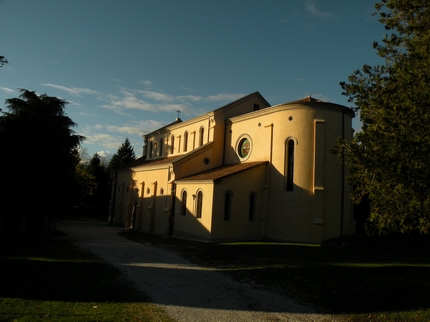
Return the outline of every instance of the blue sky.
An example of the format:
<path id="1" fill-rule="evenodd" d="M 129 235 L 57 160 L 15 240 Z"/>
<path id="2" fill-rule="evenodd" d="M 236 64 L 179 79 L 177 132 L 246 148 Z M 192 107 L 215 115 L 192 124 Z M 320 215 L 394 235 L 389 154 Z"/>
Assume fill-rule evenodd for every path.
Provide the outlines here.
<path id="1" fill-rule="evenodd" d="M 18 87 L 68 100 L 66 112 L 79 126 L 74 129 L 88 139 L 82 144 L 90 157 L 94 154 L 109 155 L 115 153 L 127 136 L 130 140 L 138 157 L 142 154 L 143 135 L 175 120 L 179 109 L 181 119 L 186 120 L 224 105 L 247 94 L 258 91 L 273 105 L 300 99 L 309 95 L 330 102 L 351 106 L 344 97 L 339 82 L 346 81 L 349 75 L 364 64 L 376 65 L 382 63 L 372 48 L 372 42 L 381 40 L 386 32 L 376 16 L 372 16 L 376 0 L 264 0 L 186 0 L 63 0 L 0 0 L 0 54 L 8 58 L 9 64 L 0 69 L 0 108 L 4 107 L 4 99 L 19 96 Z M 354 120 L 354 127 L 359 128 L 359 123 Z"/>

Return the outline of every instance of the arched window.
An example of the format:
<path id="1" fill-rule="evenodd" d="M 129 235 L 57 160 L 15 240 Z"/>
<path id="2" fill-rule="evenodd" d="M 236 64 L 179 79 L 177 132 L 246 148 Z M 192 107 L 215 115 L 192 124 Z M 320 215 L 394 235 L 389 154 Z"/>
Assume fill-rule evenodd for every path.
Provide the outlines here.
<path id="1" fill-rule="evenodd" d="M 171 141 L 170 154 L 173 154 L 174 153 L 174 149 L 175 137 L 173 134 L 171 137 Z"/>
<path id="2" fill-rule="evenodd" d="M 185 153 L 187 150 L 188 138 L 188 134 L 187 130 L 184 134 L 184 137 L 183 150 Z"/>
<path id="3" fill-rule="evenodd" d="M 225 193 L 224 210 L 224 219 L 225 221 L 229 221 L 231 218 L 232 199 L 232 193 L 229 191 Z"/>
<path id="4" fill-rule="evenodd" d="M 163 140 L 164 142 L 163 138 L 160 138 L 159 141 L 159 156 L 162 156 L 163 154 L 163 142 L 164 144 Z"/>
<path id="5" fill-rule="evenodd" d="M 202 216 L 202 204 L 203 198 L 202 191 L 198 191 L 197 196 L 197 205 L 196 214 L 196 218 L 201 218 Z"/>
<path id="6" fill-rule="evenodd" d="M 249 197 L 249 221 L 253 221 L 255 220 L 256 206 L 256 195 L 255 193 L 251 193 Z"/>
<path id="7" fill-rule="evenodd" d="M 201 127 L 199 131 L 199 146 L 202 146 L 204 141 L 204 127 Z"/>
<path id="8" fill-rule="evenodd" d="M 181 207 L 181 215 L 184 216 L 186 215 L 186 211 L 187 207 L 186 209 L 187 197 L 187 193 L 184 189 L 184 191 L 182 191 L 181 204 L 182 202 Z"/>
<path id="9" fill-rule="evenodd" d="M 295 143 L 293 139 L 289 139 L 286 141 L 285 148 L 285 190 L 288 191 L 293 191 L 294 183 L 294 161 L 295 147 Z"/>

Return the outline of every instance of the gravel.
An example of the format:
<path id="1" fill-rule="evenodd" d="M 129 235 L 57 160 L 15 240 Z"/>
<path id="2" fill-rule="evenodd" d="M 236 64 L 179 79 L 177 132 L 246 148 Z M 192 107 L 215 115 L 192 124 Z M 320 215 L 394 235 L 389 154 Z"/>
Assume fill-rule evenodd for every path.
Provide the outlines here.
<path id="1" fill-rule="evenodd" d="M 123 229 L 100 223 L 62 221 L 57 224 L 57 228 L 64 233 L 78 246 L 90 251 L 121 270 L 129 281 L 133 283 L 138 290 L 143 292 L 166 311 L 168 315 L 177 321 L 203 321 L 207 322 L 216 321 L 336 321 L 335 317 L 319 313 L 291 299 L 269 292 L 254 288 L 250 284 L 236 282 L 229 277 L 213 270 L 192 264 L 181 257 L 165 250 L 148 245 L 136 243 L 116 234 Z"/>

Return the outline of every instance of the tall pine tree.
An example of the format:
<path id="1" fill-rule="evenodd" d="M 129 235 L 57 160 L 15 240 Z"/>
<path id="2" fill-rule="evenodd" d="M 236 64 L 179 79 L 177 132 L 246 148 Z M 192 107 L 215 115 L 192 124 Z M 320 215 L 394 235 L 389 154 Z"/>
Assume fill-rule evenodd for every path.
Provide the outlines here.
<path id="1" fill-rule="evenodd" d="M 114 177 L 115 171 L 120 168 L 129 163 L 135 160 L 136 158 L 133 147 L 132 147 L 128 138 L 126 138 L 124 142 L 118 149 L 118 150 L 113 156 L 109 164 L 109 168 L 112 176 Z"/>

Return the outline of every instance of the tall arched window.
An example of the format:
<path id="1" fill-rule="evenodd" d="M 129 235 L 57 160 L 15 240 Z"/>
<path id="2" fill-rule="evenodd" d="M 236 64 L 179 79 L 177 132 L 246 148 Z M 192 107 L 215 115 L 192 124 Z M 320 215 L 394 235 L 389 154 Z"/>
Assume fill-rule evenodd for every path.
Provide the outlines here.
<path id="1" fill-rule="evenodd" d="M 174 149 L 175 137 L 173 134 L 171 137 L 171 138 L 170 154 L 173 154 L 174 153 Z"/>
<path id="2" fill-rule="evenodd" d="M 187 197 L 187 193 L 185 190 L 182 192 L 181 203 L 182 201 L 181 208 L 181 215 L 184 216 L 186 215 L 186 211 L 187 207 L 186 209 Z"/>
<path id="3" fill-rule="evenodd" d="M 188 134 L 187 130 L 184 134 L 184 139 L 183 148 L 184 146 L 183 151 L 186 152 L 187 150 L 188 138 Z"/>
<path id="4" fill-rule="evenodd" d="M 199 146 L 202 146 L 204 141 L 204 127 L 201 127 L 199 131 Z"/>
<path id="5" fill-rule="evenodd" d="M 288 191 L 293 191 L 294 183 L 294 161 L 295 147 L 295 143 L 293 139 L 289 139 L 286 141 L 285 148 L 285 190 Z"/>
<path id="6" fill-rule="evenodd" d="M 202 216 L 202 204 L 203 198 L 202 191 L 198 191 L 197 196 L 197 205 L 196 214 L 196 218 L 201 218 Z"/>
<path id="7" fill-rule="evenodd" d="M 232 197 L 232 193 L 229 191 L 225 193 L 224 210 L 224 219 L 225 221 L 229 221 L 231 218 Z"/>
<path id="8" fill-rule="evenodd" d="M 256 206 L 256 195 L 255 193 L 251 193 L 249 197 L 249 221 L 253 221 L 255 220 Z"/>

